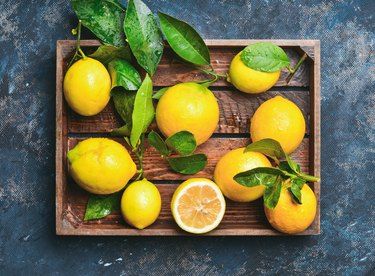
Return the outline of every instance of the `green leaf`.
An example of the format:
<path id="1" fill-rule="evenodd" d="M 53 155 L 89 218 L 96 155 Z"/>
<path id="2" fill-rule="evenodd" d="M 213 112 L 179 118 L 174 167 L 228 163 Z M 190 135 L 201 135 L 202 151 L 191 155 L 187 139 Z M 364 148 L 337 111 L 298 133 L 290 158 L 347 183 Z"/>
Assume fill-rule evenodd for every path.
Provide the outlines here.
<path id="1" fill-rule="evenodd" d="M 303 178 L 298 177 L 295 177 L 291 178 L 291 183 L 296 185 L 300 188 L 298 189 L 302 189 L 306 182 Z"/>
<path id="2" fill-rule="evenodd" d="M 110 74 L 112 82 L 112 88 L 120 86 L 127 90 L 136 90 L 140 87 L 141 83 L 141 78 L 138 72 L 130 63 L 125 60 L 116 58 L 108 64 L 108 70 Z"/>
<path id="3" fill-rule="evenodd" d="M 108 195 L 90 195 L 86 208 L 84 220 L 90 220 L 99 219 L 105 217 L 115 211 L 118 211 L 120 208 L 120 201 L 122 193 L 121 194 L 121 191 L 116 193 Z"/>
<path id="4" fill-rule="evenodd" d="M 132 116 L 134 105 L 135 98 L 137 93 L 136 91 L 126 91 L 122 88 L 118 87 L 115 87 L 111 92 L 112 97 L 114 102 L 116 111 L 118 112 L 120 116 L 127 126 L 128 129 L 131 129 L 132 123 Z"/>
<path id="5" fill-rule="evenodd" d="M 280 197 L 280 194 L 282 186 L 282 181 L 280 177 L 278 177 L 275 182 L 271 185 L 266 186 L 266 187 L 265 191 L 263 195 L 264 203 L 266 207 L 271 209 L 275 208 L 277 204 Z"/>
<path id="6" fill-rule="evenodd" d="M 259 185 L 263 185 L 268 186 L 273 184 L 279 176 L 283 176 L 284 178 L 285 174 L 282 171 L 276 168 L 264 167 L 260 167 L 236 174 L 233 178 L 234 180 L 243 186 L 250 187 L 258 186 Z"/>
<path id="7" fill-rule="evenodd" d="M 299 172 L 300 174 L 301 168 L 300 170 L 300 165 L 294 161 L 287 155 L 285 155 L 285 157 L 289 166 L 292 170 L 294 172 L 298 174 Z"/>
<path id="8" fill-rule="evenodd" d="M 165 87 L 163 88 L 162 88 L 154 94 L 152 98 L 158 100 L 160 99 L 163 94 L 164 96 L 164 94 L 169 88 L 170 87 Z"/>
<path id="9" fill-rule="evenodd" d="M 293 201 L 298 204 L 302 204 L 301 199 L 301 191 L 298 185 L 297 184 L 292 182 L 291 186 L 288 189 L 289 192 L 291 193 Z"/>
<path id="10" fill-rule="evenodd" d="M 152 121 L 154 117 L 154 107 L 152 101 L 152 80 L 147 73 L 144 80 L 136 94 L 134 102 L 134 108 L 132 114 L 132 127 L 131 131 L 130 140 L 132 147 L 135 148 L 139 139 L 141 134 L 145 132 Z"/>
<path id="11" fill-rule="evenodd" d="M 124 59 L 130 62 L 131 60 L 131 52 L 129 46 L 123 46 L 118 48 L 114 46 L 110 45 L 100 45 L 94 53 L 89 56 L 99 61 L 105 65 L 108 65 L 108 63 L 117 58 Z"/>
<path id="12" fill-rule="evenodd" d="M 125 18 L 124 24 L 124 28 L 131 50 L 139 65 L 143 68 L 152 76 L 154 73 L 160 61 L 164 48 L 162 35 L 158 27 L 155 17 L 148 7 L 140 0 L 129 0 L 128 7 Z"/>
<path id="13" fill-rule="evenodd" d="M 187 131 L 180 131 L 171 136 L 167 138 L 165 142 L 169 148 L 181 155 L 184 156 L 191 154 L 194 152 L 197 146 L 196 140 L 194 136 L 191 132 Z"/>
<path id="14" fill-rule="evenodd" d="M 210 64 L 210 57 L 208 48 L 205 43 L 201 37 L 195 29 L 185 22 L 164 13 L 158 12 L 161 27 L 166 38 L 169 44 L 175 53 L 182 58 L 191 63 L 199 65 L 206 65 Z"/>
<path id="15" fill-rule="evenodd" d="M 200 171 L 206 166 L 207 162 L 207 156 L 204 154 L 197 154 L 193 155 L 187 156 L 172 158 L 168 158 L 167 160 L 173 170 L 179 173 L 184 174 L 194 174 Z"/>
<path id="16" fill-rule="evenodd" d="M 117 129 L 112 130 L 111 135 L 115 137 L 131 136 L 130 135 L 130 130 L 128 126 L 129 125 L 125 125 L 119 128 L 115 128 Z"/>
<path id="17" fill-rule="evenodd" d="M 80 0 L 71 0 L 72 7 L 78 17 L 81 21 L 83 25 L 96 35 L 98 38 L 104 42 L 118 47 L 126 45 L 125 40 L 125 35 L 123 31 L 123 24 L 125 13 L 125 9 L 117 0 L 88 0 L 84 1 Z"/>
<path id="18" fill-rule="evenodd" d="M 157 132 L 153 131 L 151 131 L 148 135 L 148 140 L 149 144 L 155 148 L 162 156 L 169 156 L 171 152 L 168 148 L 166 144 L 162 138 Z"/>
<path id="19" fill-rule="evenodd" d="M 279 142 L 273 139 L 267 138 L 252 143 L 245 148 L 244 152 L 251 151 L 259 152 L 270 157 L 279 159 L 284 158 L 285 158 L 286 155 L 281 146 Z"/>
<path id="20" fill-rule="evenodd" d="M 287 66 L 289 66 L 290 62 L 288 57 L 283 49 L 276 45 L 270 42 L 260 42 L 254 44 L 248 45 L 241 53 L 240 57 L 243 63 L 248 67 L 255 70 L 265 72 L 274 72 L 279 70 Z"/>

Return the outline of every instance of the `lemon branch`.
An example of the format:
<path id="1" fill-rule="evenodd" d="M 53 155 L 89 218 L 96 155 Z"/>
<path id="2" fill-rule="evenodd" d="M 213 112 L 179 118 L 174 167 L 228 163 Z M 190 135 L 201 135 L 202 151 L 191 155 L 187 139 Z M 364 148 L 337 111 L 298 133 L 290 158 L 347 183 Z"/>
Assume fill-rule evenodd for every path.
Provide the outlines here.
<path id="1" fill-rule="evenodd" d="M 288 84 L 291 79 L 302 64 L 306 59 L 307 58 L 307 54 L 305 52 L 304 54 L 300 59 L 296 65 L 293 69 L 288 66 L 287 67 L 287 68 L 290 73 L 286 79 L 286 83 Z"/>
<path id="2" fill-rule="evenodd" d="M 77 35 L 77 40 L 76 49 L 75 53 L 73 57 L 70 61 L 68 65 L 68 69 L 70 67 L 75 60 L 79 57 L 86 59 L 87 58 L 83 51 L 82 50 L 80 46 L 81 34 L 81 20 L 79 20 L 77 28 L 71 30 L 73 35 Z"/>

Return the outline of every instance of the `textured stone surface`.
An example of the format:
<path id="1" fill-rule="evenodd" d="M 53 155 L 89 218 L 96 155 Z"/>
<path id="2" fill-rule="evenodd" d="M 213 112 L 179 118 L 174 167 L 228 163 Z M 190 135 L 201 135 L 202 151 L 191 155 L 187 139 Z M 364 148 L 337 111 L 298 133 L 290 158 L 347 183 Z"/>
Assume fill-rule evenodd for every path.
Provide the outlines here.
<path id="1" fill-rule="evenodd" d="M 55 44 L 57 39 L 73 39 L 70 30 L 78 23 L 67 1 L 4 1 L 0 3 L 0 208 L 0 275 L 25 274 L 68 274 L 72 275 L 112 273 L 116 275 L 159 274 L 221 275 L 278 274 L 337 275 L 375 274 L 375 194 L 374 190 L 375 150 L 375 68 L 374 51 L 375 7 L 373 1 L 350 0 L 328 1 L 191 1 L 146 1 L 154 12 L 161 10 L 194 24 L 204 38 L 305 38 L 320 39 L 322 48 L 322 175 L 321 194 L 322 232 L 320 236 L 302 237 L 279 237 L 213 238 L 197 237 L 171 238 L 133 237 L 59 237 L 54 235 L 54 168 L 55 126 L 54 122 L 55 78 Z M 91 38 L 89 32 L 84 32 L 84 38 Z"/>

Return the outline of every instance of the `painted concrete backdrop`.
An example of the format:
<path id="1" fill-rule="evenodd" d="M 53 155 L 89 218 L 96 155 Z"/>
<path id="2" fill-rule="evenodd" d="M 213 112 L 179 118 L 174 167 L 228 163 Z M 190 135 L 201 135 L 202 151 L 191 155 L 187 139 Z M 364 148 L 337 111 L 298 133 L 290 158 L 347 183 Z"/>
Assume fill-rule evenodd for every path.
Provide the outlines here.
<path id="1" fill-rule="evenodd" d="M 40 1 L 2 0 L 0 4 L 0 238 L 0 275 L 46 274 L 91 275 L 113 274 L 118 275 L 184 274 L 193 275 L 266 275 L 290 273 L 304 275 L 375 275 L 375 185 L 374 181 L 375 161 L 375 62 L 374 58 L 375 2 L 370 0 L 306 1 L 289 0 L 281 1 L 168 1 L 145 1 L 155 13 L 159 9 L 189 22 L 197 28 L 204 38 L 243 38 L 320 39 L 322 50 L 322 80 L 321 84 L 322 134 L 321 235 L 306 237 L 215 237 L 166 238 L 144 237 L 59 237 L 54 234 L 55 190 L 54 172 L 55 128 L 55 47 L 57 39 L 72 39 L 71 30 L 78 22 L 67 0 Z M 92 38 L 86 31 L 83 38 Z"/>

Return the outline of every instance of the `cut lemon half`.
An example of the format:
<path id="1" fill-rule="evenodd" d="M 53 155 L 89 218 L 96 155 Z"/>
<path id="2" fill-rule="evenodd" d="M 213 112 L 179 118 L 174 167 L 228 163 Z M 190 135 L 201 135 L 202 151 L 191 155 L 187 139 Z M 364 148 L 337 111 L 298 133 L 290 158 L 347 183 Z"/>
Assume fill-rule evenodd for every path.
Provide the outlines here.
<path id="1" fill-rule="evenodd" d="M 199 234 L 206 233 L 216 228 L 219 224 L 224 216 L 226 204 L 222 193 L 217 185 L 211 180 L 203 178 L 193 178 L 184 182 L 177 188 L 172 197 L 171 206 L 172 214 L 179 227 L 190 233 Z"/>

